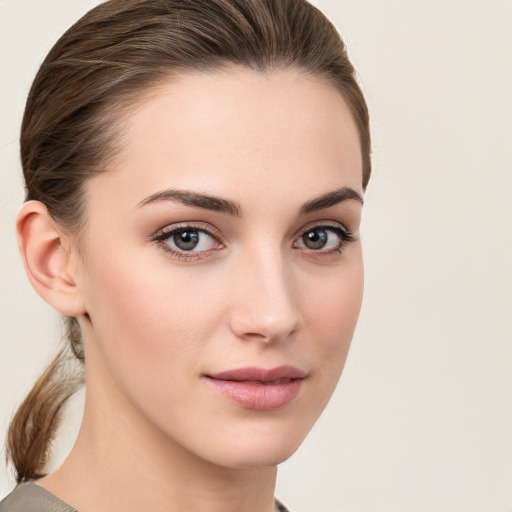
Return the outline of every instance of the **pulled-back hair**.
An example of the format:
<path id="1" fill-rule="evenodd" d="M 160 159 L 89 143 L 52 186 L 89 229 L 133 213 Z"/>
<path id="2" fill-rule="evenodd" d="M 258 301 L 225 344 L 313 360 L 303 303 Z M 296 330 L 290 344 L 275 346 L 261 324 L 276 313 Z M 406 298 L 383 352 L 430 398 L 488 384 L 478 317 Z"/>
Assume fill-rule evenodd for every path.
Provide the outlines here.
<path id="1" fill-rule="evenodd" d="M 83 182 L 105 169 L 118 152 L 123 117 L 144 91 L 171 77 L 194 70 L 213 71 L 235 64 L 261 72 L 291 68 L 326 81 L 339 91 L 349 107 L 358 129 L 363 163 L 363 189 L 367 186 L 371 171 L 369 122 L 367 108 L 343 42 L 333 26 L 320 11 L 304 0 L 110 0 L 91 10 L 62 36 L 49 53 L 36 76 L 28 97 L 21 130 L 21 157 L 28 199 L 36 199 L 45 204 L 51 216 L 64 229 L 72 233 L 79 233 L 84 217 Z M 59 411 L 81 382 L 80 376 L 69 375 L 66 364 L 69 353 L 83 363 L 83 354 L 78 323 L 74 318 L 67 318 L 67 337 L 70 350 L 61 351 L 42 375 L 16 413 L 9 430 L 7 451 L 19 482 L 37 477 L 43 471 L 50 445 L 58 425 Z"/>

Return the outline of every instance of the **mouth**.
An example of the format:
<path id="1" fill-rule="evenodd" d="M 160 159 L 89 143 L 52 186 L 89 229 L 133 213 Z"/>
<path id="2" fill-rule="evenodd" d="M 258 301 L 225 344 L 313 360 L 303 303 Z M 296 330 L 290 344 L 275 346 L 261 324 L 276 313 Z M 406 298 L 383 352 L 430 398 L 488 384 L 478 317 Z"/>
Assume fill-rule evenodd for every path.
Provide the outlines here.
<path id="1" fill-rule="evenodd" d="M 218 373 L 205 375 L 208 384 L 225 397 L 246 409 L 265 411 L 275 410 L 284 407 L 293 401 L 298 395 L 307 376 L 302 370 L 291 366 L 281 366 L 270 370 L 259 368 L 241 368 Z"/>

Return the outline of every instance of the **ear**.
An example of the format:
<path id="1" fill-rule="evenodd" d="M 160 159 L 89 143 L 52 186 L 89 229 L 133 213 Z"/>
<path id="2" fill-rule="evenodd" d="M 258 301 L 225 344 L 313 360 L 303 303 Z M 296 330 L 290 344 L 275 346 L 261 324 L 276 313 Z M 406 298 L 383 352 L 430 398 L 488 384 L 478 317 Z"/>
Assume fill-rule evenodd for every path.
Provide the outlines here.
<path id="1" fill-rule="evenodd" d="M 85 303 L 73 275 L 76 270 L 76 262 L 72 261 L 71 246 L 68 237 L 58 231 L 57 227 L 44 204 L 38 201 L 31 200 L 24 203 L 18 215 L 17 222 L 17 228 L 18 244 L 28 277 L 35 290 L 46 302 L 63 315 L 76 317 L 85 314 Z"/>

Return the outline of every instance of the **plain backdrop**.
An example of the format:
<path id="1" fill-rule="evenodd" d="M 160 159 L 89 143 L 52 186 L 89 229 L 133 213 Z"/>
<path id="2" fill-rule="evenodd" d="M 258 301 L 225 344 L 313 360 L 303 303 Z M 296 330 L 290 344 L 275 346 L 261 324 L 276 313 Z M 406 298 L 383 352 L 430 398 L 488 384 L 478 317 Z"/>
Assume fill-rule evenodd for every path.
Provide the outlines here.
<path id="1" fill-rule="evenodd" d="M 360 321 L 343 376 L 330 405 L 298 453 L 281 467 L 277 493 L 295 512 L 389 511 L 512 512 L 512 1 L 506 0 L 320 0 L 315 2 L 333 20 L 344 37 L 366 93 L 372 116 L 374 174 L 367 194 L 363 231 L 366 266 L 365 300 Z M 55 350 L 59 335 L 57 316 L 32 292 L 17 254 L 13 221 L 24 196 L 17 142 L 24 101 L 37 67 L 59 35 L 97 0 L 0 0 L 0 346 L 0 437 L 4 437 L 9 418 Z M 68 410 L 67 428 L 59 436 L 53 464 L 57 464 L 71 444 L 80 418 L 80 395 Z M 2 463 L 0 471 L 0 497 L 12 489 L 13 481 Z"/>

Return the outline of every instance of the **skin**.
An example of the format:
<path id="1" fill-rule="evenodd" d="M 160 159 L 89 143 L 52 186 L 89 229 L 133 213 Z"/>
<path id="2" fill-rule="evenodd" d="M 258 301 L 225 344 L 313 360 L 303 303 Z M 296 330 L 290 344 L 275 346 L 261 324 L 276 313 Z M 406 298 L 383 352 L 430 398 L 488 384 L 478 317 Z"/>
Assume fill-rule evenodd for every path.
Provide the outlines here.
<path id="1" fill-rule="evenodd" d="M 47 221 L 42 206 L 27 203 L 20 214 L 21 238 L 37 237 L 44 229 L 56 229 L 59 246 L 45 266 L 56 276 L 64 276 L 71 299 L 59 302 L 51 292 L 39 291 L 56 309 L 78 316 L 85 341 L 87 393 L 83 422 L 75 446 L 61 468 L 39 483 L 83 512 L 165 510 L 272 512 L 276 465 L 294 453 L 322 412 L 339 380 L 360 309 L 363 285 L 363 270 L 359 228 L 362 202 L 351 198 L 301 215 L 305 204 L 345 186 L 362 195 L 362 166 L 356 126 L 342 97 L 332 86 L 292 70 L 262 74 L 236 68 L 207 74 L 189 74 L 155 88 L 126 119 L 122 152 L 110 169 L 86 183 L 87 215 L 80 254 L 75 239 Z M 205 374 L 249 366 L 267 368 L 292 364 L 308 374 L 297 397 L 284 407 L 269 412 L 247 409 L 223 396 L 205 382 Z M 170 188 L 205 194 L 236 203 L 237 215 L 186 204 L 170 198 L 141 203 Z M 156 233 L 183 224 L 210 231 L 211 237 L 202 234 L 200 249 L 179 255 L 172 239 L 154 241 Z M 305 245 L 303 233 L 328 224 L 352 232 L 354 240 L 345 244 L 333 230 L 327 232 L 330 249 L 312 250 Z"/>

